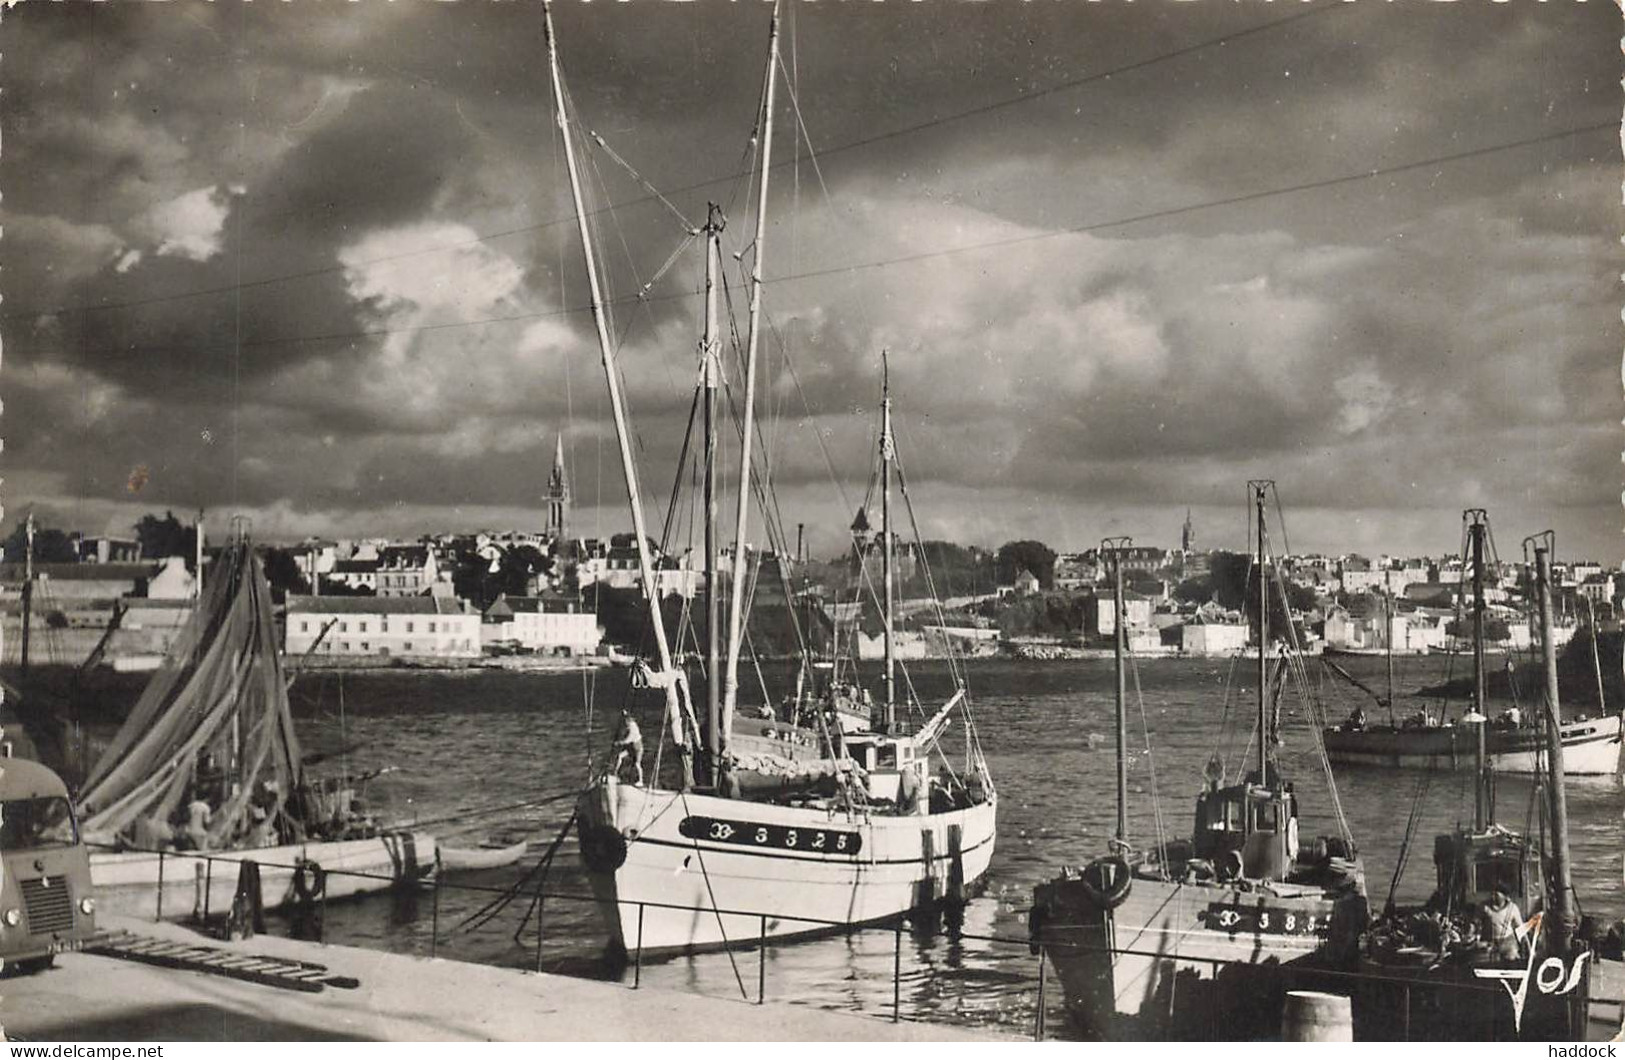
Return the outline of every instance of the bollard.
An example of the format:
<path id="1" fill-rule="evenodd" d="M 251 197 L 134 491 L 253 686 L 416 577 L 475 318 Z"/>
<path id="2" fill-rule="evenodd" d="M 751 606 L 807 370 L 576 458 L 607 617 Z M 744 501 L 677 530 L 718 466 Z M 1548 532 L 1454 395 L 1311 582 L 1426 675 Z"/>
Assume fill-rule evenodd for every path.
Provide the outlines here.
<path id="1" fill-rule="evenodd" d="M 900 1022 L 900 977 L 901 955 L 902 924 L 900 918 L 894 926 L 894 1004 L 893 1023 Z"/>
<path id="2" fill-rule="evenodd" d="M 644 904 L 640 902 L 638 906 L 638 913 L 636 947 L 634 963 L 634 981 L 633 988 L 637 989 L 640 985 L 641 977 L 641 963 L 643 939 Z"/>
<path id="3" fill-rule="evenodd" d="M 764 913 L 760 918 L 759 940 L 758 985 L 758 1005 L 763 1004 L 765 1000 L 765 981 L 766 977 L 765 966 L 766 942 L 766 917 Z"/>
<path id="4" fill-rule="evenodd" d="M 158 855 L 158 880 L 156 902 L 155 921 L 161 922 L 163 915 L 163 901 L 165 858 L 165 852 L 159 848 Z"/>
<path id="5" fill-rule="evenodd" d="M 1037 1006 L 1034 1039 L 1038 1041 L 1044 1040 L 1046 1035 L 1046 955 L 1041 947 L 1039 955 Z"/>

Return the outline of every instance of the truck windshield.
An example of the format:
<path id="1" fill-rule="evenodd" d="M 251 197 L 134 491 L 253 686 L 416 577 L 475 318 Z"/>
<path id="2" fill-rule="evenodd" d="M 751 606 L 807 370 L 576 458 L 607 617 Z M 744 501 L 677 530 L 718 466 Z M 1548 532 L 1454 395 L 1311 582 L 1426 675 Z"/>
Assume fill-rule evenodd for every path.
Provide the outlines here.
<path id="1" fill-rule="evenodd" d="M 77 834 L 68 801 L 59 795 L 31 798 L 7 800 L 0 804 L 0 852 L 51 846 L 71 846 L 77 842 Z"/>

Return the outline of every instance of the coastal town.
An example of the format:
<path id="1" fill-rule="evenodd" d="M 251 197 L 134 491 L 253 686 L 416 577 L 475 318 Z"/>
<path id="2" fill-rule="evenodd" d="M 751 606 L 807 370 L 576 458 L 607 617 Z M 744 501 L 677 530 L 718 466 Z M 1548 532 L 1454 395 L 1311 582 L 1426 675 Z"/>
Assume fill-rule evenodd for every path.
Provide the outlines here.
<path id="1" fill-rule="evenodd" d="M 1142 1042 L 1261 1042 L 1520 1041 L 1572 1056 L 1625 1036 L 1625 568 L 1619 488 L 1619 5 L 1586 4 L 577 2 L 300 4 L 13 4 L 5 11 L 0 531 L 0 1037 L 55 1056 L 199 1054 L 223 1041 L 491 1040 Z"/>
<path id="2" fill-rule="evenodd" d="M 349 666 L 594 665 L 637 650 L 643 634 L 637 551 L 629 534 L 586 539 L 570 535 L 570 496 L 561 445 L 547 488 L 545 523 L 540 528 L 428 535 L 410 541 L 314 539 L 262 548 L 282 619 L 281 648 L 292 666 Z M 902 659 L 1007 655 L 1026 659 L 1079 658 L 1110 652 L 1116 632 L 1108 560 L 1098 549 L 1059 554 L 1037 541 L 1009 542 L 998 548 L 897 540 L 893 563 L 901 590 L 893 650 Z M 114 537 L 53 530 L 51 557 L 27 553 L 27 526 L 17 524 L 0 567 L 0 603 L 14 652 L 30 642 L 74 665 L 91 654 L 117 669 L 151 668 L 169 647 L 190 611 L 215 551 L 167 512 L 172 551 L 163 555 L 165 535 Z M 1474 602 L 1463 556 L 1286 555 L 1270 577 L 1307 652 L 1414 655 L 1467 650 L 1462 615 Z M 1201 547 L 1188 512 L 1176 547 L 1132 546 L 1119 550 L 1124 573 L 1126 646 L 1138 656 L 1229 657 L 1255 643 L 1256 606 L 1247 588 L 1257 580 L 1245 553 Z M 862 599 L 879 582 L 881 542 L 860 512 L 849 554 L 824 560 L 766 550 L 749 555 L 759 608 L 792 605 L 810 620 L 821 649 L 848 627 L 858 659 L 882 658 L 882 635 Z M 1625 571 L 1578 559 L 1552 566 L 1559 591 L 1554 639 L 1561 647 L 1581 628 L 1617 629 Z M 1519 562 L 1503 561 L 1490 565 L 1485 583 L 1486 645 L 1500 653 L 1530 650 L 1529 573 Z M 669 552 L 650 542 L 659 592 L 681 613 L 705 593 L 702 558 L 693 551 Z M 21 635 L 23 585 L 31 575 L 36 591 L 29 639 Z M 940 605 L 922 590 L 932 581 L 945 593 Z"/>

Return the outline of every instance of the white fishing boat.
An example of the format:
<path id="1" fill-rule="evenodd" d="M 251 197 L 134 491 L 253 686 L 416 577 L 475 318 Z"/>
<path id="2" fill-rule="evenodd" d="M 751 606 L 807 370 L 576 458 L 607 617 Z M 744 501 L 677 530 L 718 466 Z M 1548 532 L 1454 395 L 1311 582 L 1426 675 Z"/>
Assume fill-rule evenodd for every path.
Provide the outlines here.
<path id="1" fill-rule="evenodd" d="M 724 219 L 714 205 L 703 228 L 707 298 L 700 375 L 706 427 L 704 479 L 707 577 L 706 716 L 703 730 L 663 626 L 637 471 L 576 156 L 577 125 L 568 112 L 550 9 L 546 10 L 549 67 L 632 519 L 644 598 L 651 609 L 652 659 L 638 662 L 634 684 L 664 693 L 664 729 L 677 749 L 683 777 L 674 788 L 643 780 L 641 762 L 629 782 L 612 767 L 596 773 L 578 804 L 579 846 L 613 943 L 645 952 L 701 949 L 766 938 L 788 938 L 886 919 L 946 901 L 964 901 L 981 882 L 994 850 L 996 801 L 961 682 L 941 706 L 928 710 L 914 697 L 899 699 L 895 675 L 890 494 L 895 462 L 889 394 L 883 403 L 881 453 L 886 640 L 884 695 L 867 718 L 831 706 L 764 733 L 739 730 L 739 672 L 751 572 L 748 521 L 753 490 L 769 488 L 752 461 L 767 194 L 778 58 L 779 15 L 774 10 L 760 110 L 755 236 L 749 246 L 750 301 L 739 424 L 740 453 L 732 569 L 722 571 L 717 537 L 716 466 L 721 337 L 715 304 Z M 938 742 L 951 717 L 963 717 L 964 761 L 956 770 Z M 725 583 L 731 592 L 723 659 L 721 600 Z M 911 732 L 902 716 L 917 711 L 921 724 Z"/>
<path id="2" fill-rule="evenodd" d="M 299 896 L 334 898 L 380 890 L 433 872 L 435 838 L 417 829 L 383 829 L 355 809 L 353 784 L 341 777 L 319 781 L 307 776 L 288 703 L 287 686 L 276 645 L 269 586 L 246 534 L 238 532 L 222 553 L 213 582 L 117 734 L 89 772 L 78 799 L 83 834 L 101 851 L 91 855 L 91 875 L 104 909 L 133 915 L 177 917 L 229 910 L 242 860 L 257 862 L 264 906 L 272 908 Z M 201 803 L 208 811 L 194 814 L 191 828 L 180 825 L 190 806 Z"/>
<path id="3" fill-rule="evenodd" d="M 100 911 L 134 917 L 175 919 L 198 914 L 226 913 L 232 906 L 243 860 L 256 863 L 264 909 L 275 909 L 305 900 L 332 900 L 388 890 L 403 881 L 428 877 L 435 868 L 435 839 L 427 833 L 402 830 L 381 832 L 364 838 L 288 844 L 273 847 L 208 851 L 206 860 L 199 852 L 113 851 L 93 853 L 90 858 L 92 878 Z"/>

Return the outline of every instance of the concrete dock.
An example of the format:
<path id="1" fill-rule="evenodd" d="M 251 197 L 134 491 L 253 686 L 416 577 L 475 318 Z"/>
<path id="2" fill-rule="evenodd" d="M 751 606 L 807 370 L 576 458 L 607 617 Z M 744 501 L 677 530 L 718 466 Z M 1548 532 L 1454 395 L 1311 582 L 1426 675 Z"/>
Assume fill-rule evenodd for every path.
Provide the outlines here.
<path id="1" fill-rule="evenodd" d="M 34 975 L 0 978 L 0 1021 L 8 1036 L 30 1041 L 170 1041 L 287 1040 L 454 1041 L 513 1040 L 596 1041 L 711 1041 L 715 1040 L 904 1041 L 994 1040 L 995 1036 L 963 1028 L 861 1016 L 772 1001 L 765 1005 L 459 962 L 316 944 L 263 935 L 237 943 L 212 942 L 179 925 L 105 918 L 104 929 L 220 947 L 245 954 L 321 963 L 334 974 L 359 979 L 359 988 L 302 993 L 200 972 L 157 967 L 90 953 L 61 954 L 54 968 Z"/>

